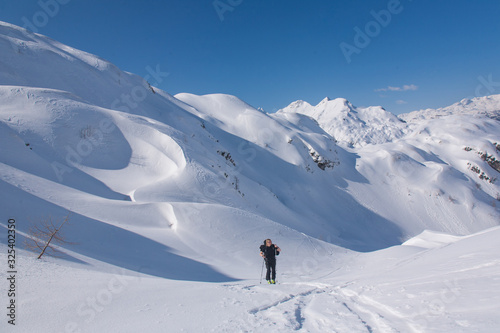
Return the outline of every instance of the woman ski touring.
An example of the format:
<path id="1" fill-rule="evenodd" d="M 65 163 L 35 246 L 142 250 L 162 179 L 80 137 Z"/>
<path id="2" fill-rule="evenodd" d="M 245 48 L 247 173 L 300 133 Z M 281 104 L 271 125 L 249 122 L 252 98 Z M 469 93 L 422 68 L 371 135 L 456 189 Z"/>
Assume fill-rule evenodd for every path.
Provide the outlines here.
<path id="1" fill-rule="evenodd" d="M 276 256 L 280 254 L 281 249 L 276 245 L 272 243 L 271 239 L 266 239 L 263 245 L 260 246 L 260 255 L 264 258 L 266 265 L 267 272 L 266 273 L 266 279 L 269 284 L 276 284 Z"/>

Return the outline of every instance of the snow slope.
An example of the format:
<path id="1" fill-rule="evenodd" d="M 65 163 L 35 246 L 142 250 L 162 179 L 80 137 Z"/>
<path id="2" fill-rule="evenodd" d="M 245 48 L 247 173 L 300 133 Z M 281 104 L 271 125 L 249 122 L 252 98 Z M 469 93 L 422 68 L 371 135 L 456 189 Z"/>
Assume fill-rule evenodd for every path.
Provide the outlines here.
<path id="1" fill-rule="evenodd" d="M 115 332 L 135 332 L 146 329 L 151 332 L 265 332 L 271 330 L 275 332 L 474 332 L 497 332 L 500 301 L 500 262 L 498 258 L 499 227 L 450 242 L 450 236 L 434 234 L 432 238 L 437 245 L 430 247 L 404 245 L 364 254 L 337 253 L 331 256 L 326 245 L 317 249 L 313 256 L 303 255 L 302 251 L 308 242 L 278 259 L 280 284 L 274 285 L 259 284 L 259 272 L 254 272 L 253 277 L 241 276 L 244 280 L 220 283 L 210 283 L 160 278 L 116 266 L 107 265 L 83 256 L 78 257 L 84 264 L 72 263 L 51 259 L 38 261 L 27 253 L 21 252 L 18 266 L 19 274 L 19 322 L 15 329 L 7 327 L 8 331 Z M 2 261 L 5 253 L 4 244 L 0 245 Z M 257 259 L 252 265 L 259 267 Z M 289 265 L 292 255 L 294 265 Z"/>
<path id="2" fill-rule="evenodd" d="M 414 332 L 476 330 L 490 332 L 497 324 L 498 293 L 488 293 L 488 305 L 482 303 L 488 290 L 498 290 L 497 237 L 499 220 L 497 171 L 499 122 L 490 116 L 451 113 L 445 117 L 427 117 L 404 123 L 380 107 L 356 108 L 343 99 L 325 100 L 315 108 L 303 102 L 290 109 L 267 115 L 234 96 L 179 94 L 174 96 L 153 87 L 143 78 L 121 71 L 107 61 L 9 24 L 0 23 L 0 234 L 0 261 L 7 263 L 7 220 L 16 219 L 18 327 L 23 331 L 154 331 L 290 331 L 319 332 L 410 331 Z M 64 257 L 35 260 L 35 255 L 21 249 L 31 226 L 49 218 L 58 223 L 69 213 L 69 222 L 62 231 L 70 243 L 60 247 Z M 259 285 L 262 261 L 256 252 L 263 239 L 270 236 L 283 250 L 278 266 L 280 285 Z M 452 273 L 457 273 L 460 298 L 436 312 L 432 306 Z M 1 302 L 7 304 L 7 283 L 0 283 Z M 479 279 L 479 293 L 474 293 L 474 279 Z M 0 328 L 12 330 L 5 319 Z"/>

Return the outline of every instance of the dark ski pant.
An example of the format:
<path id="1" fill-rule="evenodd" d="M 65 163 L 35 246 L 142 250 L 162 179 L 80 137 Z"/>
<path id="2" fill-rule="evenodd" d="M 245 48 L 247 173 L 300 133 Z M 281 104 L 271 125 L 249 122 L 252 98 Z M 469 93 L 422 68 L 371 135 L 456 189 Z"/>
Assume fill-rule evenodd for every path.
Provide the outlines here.
<path id="1" fill-rule="evenodd" d="M 266 259 L 266 270 L 267 268 L 266 276 L 266 280 L 271 280 L 271 273 L 272 275 L 272 280 L 275 280 L 276 278 L 276 260 L 274 259 Z"/>

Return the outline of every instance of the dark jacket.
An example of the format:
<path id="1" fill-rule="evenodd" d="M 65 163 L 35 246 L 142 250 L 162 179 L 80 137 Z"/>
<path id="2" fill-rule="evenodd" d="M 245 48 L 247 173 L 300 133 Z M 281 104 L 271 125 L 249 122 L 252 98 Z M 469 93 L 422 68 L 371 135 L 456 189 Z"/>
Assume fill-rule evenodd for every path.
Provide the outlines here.
<path id="1" fill-rule="evenodd" d="M 263 252 L 266 260 L 275 260 L 275 256 L 278 255 L 279 255 L 279 250 L 278 252 L 274 244 L 273 243 L 270 247 L 263 245 L 260 246 L 260 251 Z"/>

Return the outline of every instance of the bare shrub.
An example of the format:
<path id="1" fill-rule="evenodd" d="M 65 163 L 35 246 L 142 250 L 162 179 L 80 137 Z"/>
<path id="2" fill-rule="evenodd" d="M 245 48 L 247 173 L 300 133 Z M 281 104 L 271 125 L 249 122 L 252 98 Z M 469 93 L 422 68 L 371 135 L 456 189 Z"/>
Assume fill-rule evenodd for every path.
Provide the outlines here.
<path id="1" fill-rule="evenodd" d="M 41 221 L 30 228 L 28 232 L 28 238 L 25 242 L 25 247 L 34 252 L 40 252 L 37 258 L 38 260 L 47 252 L 48 255 L 56 256 L 60 252 L 55 246 L 66 244 L 72 244 L 65 240 L 64 236 L 60 231 L 63 226 L 68 222 L 70 214 L 68 214 L 61 223 L 53 222 L 51 216 Z"/>

